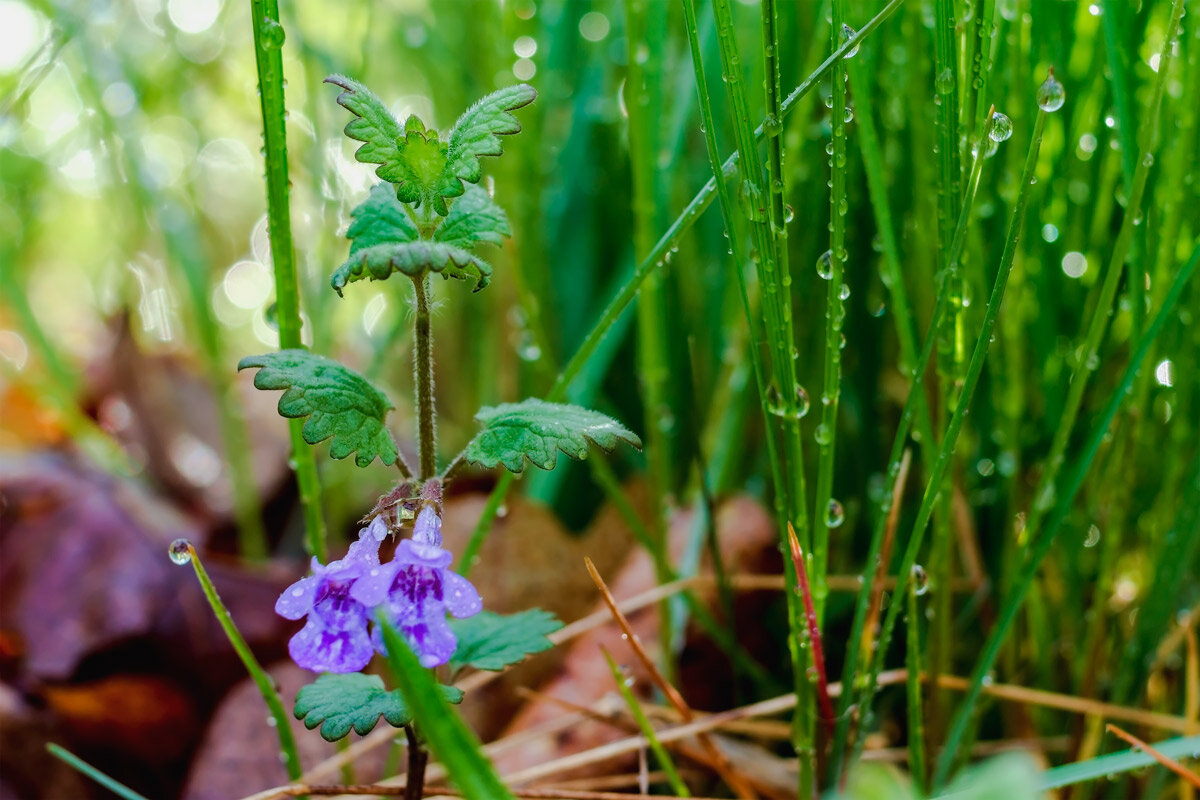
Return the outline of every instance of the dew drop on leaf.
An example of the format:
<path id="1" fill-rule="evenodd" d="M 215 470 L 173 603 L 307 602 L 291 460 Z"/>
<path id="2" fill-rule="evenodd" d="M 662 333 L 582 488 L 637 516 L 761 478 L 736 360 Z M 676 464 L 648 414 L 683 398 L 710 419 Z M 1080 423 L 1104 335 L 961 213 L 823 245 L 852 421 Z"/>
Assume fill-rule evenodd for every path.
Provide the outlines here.
<path id="1" fill-rule="evenodd" d="M 281 48 L 285 40 L 285 31 L 280 23 L 270 18 L 264 18 L 262 26 L 262 35 L 263 45 L 268 49 L 276 50 Z"/>
<path id="2" fill-rule="evenodd" d="M 856 35 L 857 31 L 849 25 L 843 24 L 840 36 L 839 46 L 843 45 Z M 846 51 L 843 57 L 847 59 L 854 57 L 858 53 L 859 47 L 857 44 L 850 49 Z"/>
<path id="3" fill-rule="evenodd" d="M 929 586 L 928 574 L 922 565 L 915 563 L 911 569 L 911 577 L 913 584 L 915 594 L 919 596 L 927 593 Z"/>

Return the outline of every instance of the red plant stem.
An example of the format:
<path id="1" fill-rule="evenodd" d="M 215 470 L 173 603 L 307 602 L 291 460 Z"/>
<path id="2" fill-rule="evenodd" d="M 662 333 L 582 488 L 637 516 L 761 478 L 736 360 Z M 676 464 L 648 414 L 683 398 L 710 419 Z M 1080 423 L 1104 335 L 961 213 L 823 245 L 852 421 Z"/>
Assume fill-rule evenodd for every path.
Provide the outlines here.
<path id="1" fill-rule="evenodd" d="M 808 579 L 803 552 L 791 523 L 788 522 L 788 533 L 792 557 L 795 567 L 806 615 L 807 625 L 811 642 L 813 661 L 817 678 L 817 697 L 823 722 L 830 737 L 834 736 L 834 725 L 836 718 L 829 694 L 821 637 Z"/>

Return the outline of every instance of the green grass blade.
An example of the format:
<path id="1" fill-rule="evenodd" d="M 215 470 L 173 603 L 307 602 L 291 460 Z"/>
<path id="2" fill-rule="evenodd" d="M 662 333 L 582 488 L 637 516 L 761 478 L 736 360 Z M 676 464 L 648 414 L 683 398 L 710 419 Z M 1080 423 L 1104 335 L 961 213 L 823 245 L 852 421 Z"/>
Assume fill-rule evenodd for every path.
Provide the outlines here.
<path id="1" fill-rule="evenodd" d="M 147 800 L 147 798 L 114 779 L 55 743 L 46 743 L 46 750 L 54 756 L 124 800 Z"/>
<path id="2" fill-rule="evenodd" d="M 1047 791 L 1091 781 L 1111 779 L 1128 772 L 1155 765 L 1157 761 L 1146 752 L 1135 748 L 1049 769 L 1042 773 L 1039 779 L 1039 790 Z M 1200 758 L 1200 735 L 1172 739 L 1151 744 L 1158 751 L 1169 758 Z"/>
<path id="3" fill-rule="evenodd" d="M 170 556 L 176 564 L 190 563 L 200 584 L 206 599 L 231 644 L 263 698 L 274 721 L 274 727 L 280 743 L 282 757 L 287 774 L 292 781 L 299 780 L 303 772 L 291 725 L 291 717 L 285 709 L 274 681 L 261 666 L 238 629 L 191 544 L 185 540 L 178 540 L 171 545 Z"/>
<path id="4" fill-rule="evenodd" d="M 411 709 L 416 726 L 434 754 L 446 768 L 455 786 L 470 800 L 513 800 L 513 796 L 482 751 L 480 742 L 458 715 L 442 697 L 432 672 L 421 665 L 407 643 L 382 613 L 376 619 L 381 627 L 391 670 L 400 690 Z"/>
<path id="5" fill-rule="evenodd" d="M 680 797 L 691 797 L 690 792 L 680 776 L 669 753 L 659 739 L 653 726 L 626 681 L 626 677 L 608 652 L 602 648 L 603 655 L 611 671 L 616 685 L 630 712 L 654 754 L 667 780 L 675 794 Z"/>
<path id="6" fill-rule="evenodd" d="M 1105 408 L 1093 426 L 1092 431 L 1073 468 L 1046 526 L 1033 541 L 1020 575 L 1004 599 L 996 625 L 991 632 L 971 677 L 971 685 L 957 709 L 935 771 L 934 786 L 939 786 L 949 777 L 981 691 L 984 680 L 991 669 L 1008 632 L 1045 556 L 1050 550 L 1080 488 L 1096 453 L 1154 341 L 1162 329 L 1200 260 L 1200 246 L 1196 247 L 1191 258 L 1178 272 L 1162 305 L 1139 342 L 1118 385 L 1113 391 Z"/>

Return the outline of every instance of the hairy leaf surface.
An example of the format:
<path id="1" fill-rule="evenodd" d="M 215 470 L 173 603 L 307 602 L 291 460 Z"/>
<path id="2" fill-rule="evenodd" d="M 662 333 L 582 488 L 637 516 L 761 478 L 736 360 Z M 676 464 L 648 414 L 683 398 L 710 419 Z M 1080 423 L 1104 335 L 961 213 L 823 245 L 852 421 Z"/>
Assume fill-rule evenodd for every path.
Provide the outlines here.
<path id="1" fill-rule="evenodd" d="M 482 170 L 478 158 L 482 156 L 498 156 L 502 154 L 502 143 L 499 136 L 518 133 L 521 129 L 519 121 L 510 112 L 528 105 L 533 102 L 538 93 L 530 86 L 523 83 L 498 90 L 477 101 L 459 119 L 451 131 L 449 141 L 449 161 L 454 174 L 463 180 L 476 184 L 482 176 Z"/>
<path id="2" fill-rule="evenodd" d="M 351 241 L 351 255 L 365 248 L 381 244 L 407 243 L 418 239 L 418 230 L 403 206 L 397 198 L 393 187 L 385 182 L 372 187 L 367 198 L 351 212 L 353 221 L 346 234 Z"/>
<path id="3" fill-rule="evenodd" d="M 288 418 L 309 417 L 302 429 L 303 439 L 313 446 L 331 437 L 330 455 L 337 460 L 357 451 L 356 464 L 365 468 L 377 455 L 386 466 L 395 463 L 397 456 L 396 444 L 383 422 L 392 405 L 386 396 L 359 374 L 330 359 L 302 349 L 289 349 L 243 358 L 237 369 L 260 368 L 253 381 L 256 388 L 267 390 L 285 389 L 278 405 L 279 414 Z"/>
<path id="4" fill-rule="evenodd" d="M 478 186 L 469 186 L 461 197 L 450 207 L 449 212 L 434 233 L 435 239 L 446 244 L 469 249 L 480 242 L 500 245 L 504 236 L 511 236 L 511 230 L 505 212 L 493 201 L 488 192 Z"/>
<path id="5" fill-rule="evenodd" d="M 384 165 L 375 170 L 381 179 L 392 181 L 384 172 L 399 162 L 400 156 L 397 144 L 403 135 L 402 128 L 381 100 L 362 84 L 344 75 L 331 75 L 324 80 L 343 89 L 335 100 L 357 117 L 344 127 L 345 134 L 350 138 L 363 143 L 354 155 L 359 162 Z"/>
<path id="6" fill-rule="evenodd" d="M 310 730 L 320 725 L 320 735 L 328 741 L 334 742 L 348 735 L 351 730 L 365 736 L 373 730 L 381 716 L 392 726 L 399 728 L 411 722 L 413 716 L 399 690 L 386 691 L 380 676 L 359 673 L 337 674 L 327 673 L 318 677 L 314 683 L 304 687 L 298 692 L 293 714 Z M 455 687 L 439 685 L 441 696 L 451 703 L 460 703 L 464 693 Z"/>
<path id="7" fill-rule="evenodd" d="M 458 646 L 450 663 L 452 671 L 466 665 L 482 670 L 499 671 L 521 661 L 528 655 L 544 651 L 554 647 L 547 635 L 563 627 L 563 623 L 549 612 L 536 608 L 515 614 L 502 615 L 484 611 L 464 619 L 453 619 L 449 623 L 458 640 Z"/>
<path id="8" fill-rule="evenodd" d="M 335 271 L 331 279 L 331 285 L 340 296 L 346 284 L 365 279 L 384 280 L 397 271 L 409 276 L 419 276 L 428 270 L 448 278 L 475 281 L 474 291 L 479 291 L 488 285 L 492 271 L 491 265 L 462 248 L 438 242 L 415 241 L 406 243 L 381 244 L 365 247 L 357 251 Z"/>
<path id="9" fill-rule="evenodd" d="M 526 459 L 542 469 L 553 469 L 559 450 L 572 458 L 581 460 L 586 457 L 589 441 L 609 452 L 622 440 L 640 449 L 641 440 L 617 421 L 603 414 L 572 405 L 550 403 L 532 398 L 521 402 L 482 408 L 475 417 L 485 428 L 468 444 L 463 457 L 468 461 L 489 468 L 502 464 L 512 472 L 522 472 Z"/>

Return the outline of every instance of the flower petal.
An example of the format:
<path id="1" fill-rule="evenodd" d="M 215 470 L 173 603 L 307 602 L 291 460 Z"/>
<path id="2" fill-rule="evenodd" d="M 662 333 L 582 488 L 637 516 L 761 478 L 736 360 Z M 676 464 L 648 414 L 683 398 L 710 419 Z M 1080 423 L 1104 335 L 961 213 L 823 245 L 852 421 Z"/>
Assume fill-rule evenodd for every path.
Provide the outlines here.
<path id="1" fill-rule="evenodd" d="M 314 672 L 346 673 L 359 671 L 367 665 L 374 652 L 365 624 L 360 628 L 337 630 L 327 628 L 314 619 L 310 620 L 289 642 L 289 653 L 297 665 Z"/>
<path id="2" fill-rule="evenodd" d="M 386 564 L 365 569 L 351 587 L 350 596 L 355 600 L 369 608 L 374 608 L 385 600 L 400 564 L 395 560 Z"/>
<path id="3" fill-rule="evenodd" d="M 299 619 L 309 613 L 314 602 L 317 585 L 319 581 L 316 575 L 303 578 L 294 583 L 283 592 L 278 599 L 275 606 L 275 612 L 284 618 L 294 620 Z"/>
<path id="4" fill-rule="evenodd" d="M 482 600 L 477 590 L 467 579 L 447 569 L 444 573 L 444 598 L 446 610 L 458 618 L 462 618 L 471 616 L 482 610 Z"/>

